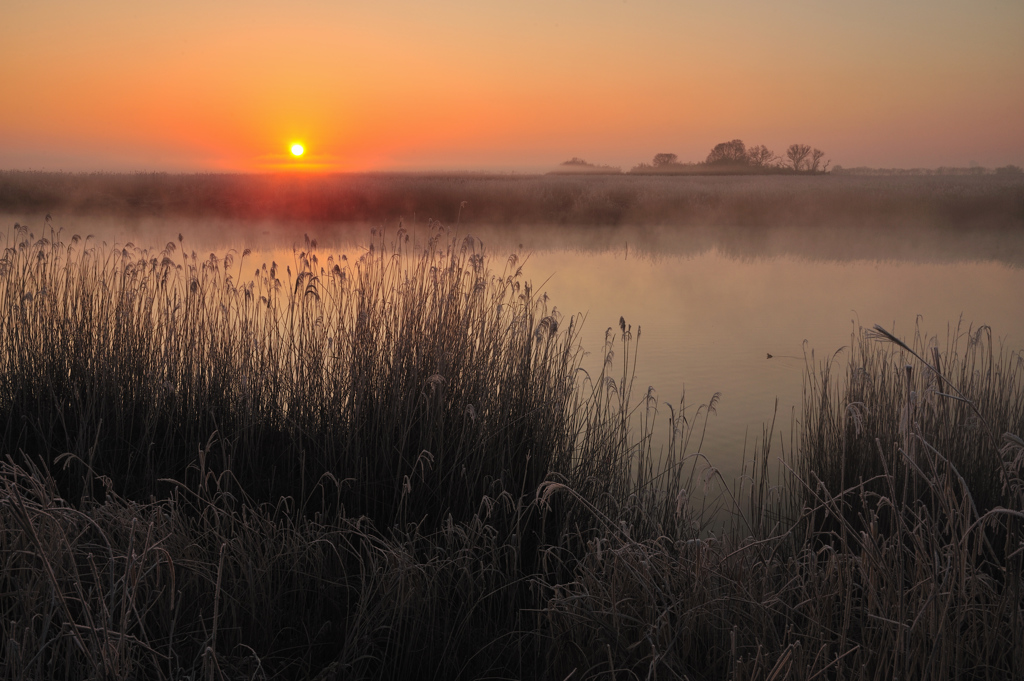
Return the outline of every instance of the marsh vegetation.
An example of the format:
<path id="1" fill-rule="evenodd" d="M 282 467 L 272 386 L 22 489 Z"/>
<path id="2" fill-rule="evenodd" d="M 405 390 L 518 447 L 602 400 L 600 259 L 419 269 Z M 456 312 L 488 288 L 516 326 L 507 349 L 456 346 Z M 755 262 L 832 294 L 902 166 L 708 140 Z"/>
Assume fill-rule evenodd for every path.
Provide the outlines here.
<path id="1" fill-rule="evenodd" d="M 1019 354 L 1002 352 L 987 329 L 958 329 L 943 344 L 923 333 L 906 341 L 883 329 L 856 333 L 850 352 L 823 361 L 807 356 L 805 409 L 790 434 L 767 424 L 738 485 L 728 484 L 700 451 L 715 400 L 694 408 L 633 387 L 633 372 L 643 333 L 623 319 L 607 331 L 600 372 L 581 370 L 580 318 L 564 317 L 531 286 L 519 253 L 496 259 L 476 241 L 432 222 L 425 234 L 374 234 L 360 258 L 322 254 L 314 240 L 304 241 L 289 263 L 255 263 L 247 252 L 199 257 L 177 238 L 156 249 L 105 246 L 54 231 L 12 230 L 0 266 L 0 432 L 1 678 L 737 678 L 1007 678 L 1024 671 L 1022 565 L 1024 558 L 1024 365 Z M 727 530 L 711 523 L 725 513 Z"/>

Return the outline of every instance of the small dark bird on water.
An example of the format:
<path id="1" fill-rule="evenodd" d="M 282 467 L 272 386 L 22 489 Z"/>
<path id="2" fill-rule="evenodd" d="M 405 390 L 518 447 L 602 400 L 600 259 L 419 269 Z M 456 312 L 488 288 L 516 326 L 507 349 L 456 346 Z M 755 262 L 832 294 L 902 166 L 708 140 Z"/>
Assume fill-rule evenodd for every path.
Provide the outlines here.
<path id="1" fill-rule="evenodd" d="M 773 358 L 773 355 L 770 353 L 766 353 L 767 355 L 767 359 L 769 359 Z"/>

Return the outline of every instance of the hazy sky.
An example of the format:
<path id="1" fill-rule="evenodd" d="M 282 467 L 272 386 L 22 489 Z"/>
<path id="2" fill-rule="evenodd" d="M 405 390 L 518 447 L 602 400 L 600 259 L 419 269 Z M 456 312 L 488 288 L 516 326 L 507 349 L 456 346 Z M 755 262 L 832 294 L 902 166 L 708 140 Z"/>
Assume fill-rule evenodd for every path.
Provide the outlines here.
<path id="1" fill-rule="evenodd" d="M 1024 165 L 1024 3 L 1017 0 L 898 0 L 845 2 L 632 0 L 316 1 L 269 2 L 222 0 L 151 2 L 108 0 L 3 0 L 0 11 L 0 169 L 257 171 L 291 166 L 343 170 L 546 170 L 572 156 L 628 168 L 661 152 L 674 152 L 683 160 L 702 160 L 715 143 L 737 138 L 781 152 L 794 141 L 815 145 L 843 166 Z M 303 141 L 310 153 L 297 163 L 286 155 L 290 142 Z"/>

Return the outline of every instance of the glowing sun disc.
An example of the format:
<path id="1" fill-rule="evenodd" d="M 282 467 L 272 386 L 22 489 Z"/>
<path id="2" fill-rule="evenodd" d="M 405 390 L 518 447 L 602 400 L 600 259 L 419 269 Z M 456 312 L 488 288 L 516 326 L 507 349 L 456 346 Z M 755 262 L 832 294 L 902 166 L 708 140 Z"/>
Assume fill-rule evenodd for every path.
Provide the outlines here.
<path id="1" fill-rule="evenodd" d="M 298 157 L 303 155 L 305 150 L 302 144 L 296 143 L 291 146 L 290 150 L 293 156 Z"/>

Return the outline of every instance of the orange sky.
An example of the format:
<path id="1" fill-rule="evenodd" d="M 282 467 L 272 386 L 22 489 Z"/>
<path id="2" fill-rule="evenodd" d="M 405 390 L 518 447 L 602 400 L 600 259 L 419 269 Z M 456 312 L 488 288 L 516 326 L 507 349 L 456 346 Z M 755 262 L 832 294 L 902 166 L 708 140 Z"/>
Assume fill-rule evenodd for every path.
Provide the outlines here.
<path id="1" fill-rule="evenodd" d="M 5 0 L 0 12 L 0 169 L 255 171 L 282 168 L 345 170 L 547 170 L 573 155 L 628 168 L 661 152 L 676 152 L 682 160 L 702 160 L 714 143 L 739 137 L 749 145 L 763 143 L 780 153 L 794 141 L 821 147 L 833 162 L 848 166 L 1024 165 L 1024 3 L 1012 0 L 864 2 L 688 2 L 681 0 L 511 0 L 360 3 L 334 0 L 288 2 L 224 1 L 146 3 L 111 1 Z M 297 163 L 287 153 L 292 141 L 303 141 L 309 153 Z"/>

